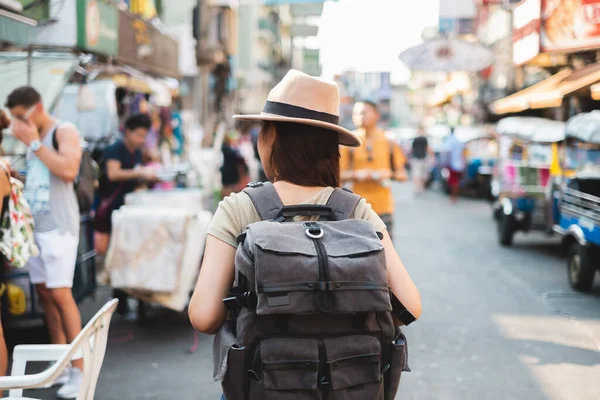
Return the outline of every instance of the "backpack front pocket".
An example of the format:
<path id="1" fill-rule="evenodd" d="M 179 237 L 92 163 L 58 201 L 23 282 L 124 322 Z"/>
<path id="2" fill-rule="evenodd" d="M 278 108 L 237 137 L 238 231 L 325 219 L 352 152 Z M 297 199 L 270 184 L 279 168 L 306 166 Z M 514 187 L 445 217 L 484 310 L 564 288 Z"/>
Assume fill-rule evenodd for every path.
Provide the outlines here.
<path id="1" fill-rule="evenodd" d="M 327 366 L 330 382 L 330 400 L 383 400 L 383 383 L 381 367 L 381 345 L 378 339 L 372 336 L 356 335 L 323 340 L 326 350 Z"/>
<path id="2" fill-rule="evenodd" d="M 259 346 L 254 364 L 254 369 L 251 374 L 256 379 L 251 379 L 249 400 L 321 400 L 322 396 L 319 387 L 319 347 L 317 339 L 298 339 L 276 338 L 262 341 Z"/>

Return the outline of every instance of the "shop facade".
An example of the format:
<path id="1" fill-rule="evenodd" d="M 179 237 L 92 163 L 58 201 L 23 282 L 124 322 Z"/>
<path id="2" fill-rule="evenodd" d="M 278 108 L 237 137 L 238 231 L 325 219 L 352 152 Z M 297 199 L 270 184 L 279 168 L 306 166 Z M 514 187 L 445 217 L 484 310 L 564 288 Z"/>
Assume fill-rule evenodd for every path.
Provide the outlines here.
<path id="1" fill-rule="evenodd" d="M 516 114 L 534 115 L 564 121 L 576 114 L 600 108 L 600 59 L 597 54 L 600 49 L 600 0 L 588 0 L 575 4 L 564 2 L 553 2 L 542 0 L 524 0 L 513 11 L 513 61 L 515 68 L 515 86 L 522 89 L 511 95 L 491 103 L 490 110 L 495 114 L 501 116 Z M 537 77 L 544 77 L 533 85 L 527 84 Z"/>

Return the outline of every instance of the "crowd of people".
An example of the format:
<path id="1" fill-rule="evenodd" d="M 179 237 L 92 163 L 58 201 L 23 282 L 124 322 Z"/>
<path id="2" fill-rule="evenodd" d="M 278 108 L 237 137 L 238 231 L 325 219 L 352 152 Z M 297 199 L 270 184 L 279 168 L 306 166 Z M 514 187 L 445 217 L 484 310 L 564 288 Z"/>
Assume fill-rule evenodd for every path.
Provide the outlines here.
<path id="1" fill-rule="evenodd" d="M 76 189 L 81 183 L 79 174 L 84 152 L 77 127 L 67 121 L 58 120 L 49 113 L 43 104 L 41 95 L 33 87 L 23 86 L 11 91 L 4 104 L 8 112 L 0 111 L 0 134 L 4 131 L 27 146 L 27 170 L 24 178 L 10 169 L 8 162 L 2 161 L 0 166 L 6 173 L 0 175 L 0 194 L 3 198 L 1 216 L 3 229 L 10 225 L 22 224 L 23 232 L 27 231 L 29 217 L 34 230 L 30 238 L 24 235 L 17 240 L 4 230 L 0 241 L 16 240 L 7 246 L 19 249 L 21 258 L 26 260 L 26 264 L 18 266 L 26 268 L 42 305 L 51 343 L 66 344 L 74 340 L 82 328 L 80 313 L 72 292 L 80 235 L 80 213 L 92 211 L 94 218 L 94 245 L 98 254 L 104 254 L 108 248 L 112 228 L 111 219 L 112 213 L 124 205 L 126 195 L 138 189 L 157 184 L 159 168 L 156 164 L 182 152 L 183 140 L 179 116 L 158 108 L 152 113 L 142 98 L 135 108 L 129 103 L 130 112 L 123 120 L 121 138 L 102 150 L 99 159 L 99 186 L 94 195 L 96 199 L 92 210 L 82 210 Z M 58 398 L 70 399 L 76 398 L 81 384 L 83 365 L 82 360 L 73 360 L 70 366 L 53 383 L 61 386 L 57 393 Z M 0 340 L 0 375 L 6 374 L 8 356 L 3 336 Z M 14 254 L 2 251 L 3 277 L 14 265 Z M 22 199 L 18 197 L 17 178 L 25 181 Z M 120 311 L 123 315 L 127 312 L 127 301 L 120 301 Z M 126 295 L 116 290 L 114 296 L 124 300 Z M 29 245 L 36 250 L 26 254 L 24 245 Z"/>
<path id="2" fill-rule="evenodd" d="M 299 122 L 297 116 L 289 119 L 239 116 L 234 130 L 225 136 L 222 147 L 223 163 L 221 169 L 223 199 L 208 230 L 209 236 L 201 274 L 190 307 L 191 322 L 201 331 L 214 332 L 223 321 L 223 295 L 233 275 L 222 265 L 234 266 L 233 257 L 239 236 L 247 226 L 262 219 L 243 189 L 252 181 L 272 182 L 283 204 L 327 204 L 336 187 L 344 187 L 362 199 L 353 211 L 355 218 L 368 220 L 381 235 L 387 253 L 391 288 L 415 318 L 421 313 L 418 293 L 393 247 L 394 205 L 391 182 L 408 180 L 407 168 L 410 164 L 416 195 L 423 193 L 427 172 L 427 159 L 433 155 L 423 130 L 414 141 L 408 157 L 394 138 L 379 127 L 380 114 L 376 103 L 364 99 L 355 105 L 353 119 L 357 129 L 352 133 L 330 122 L 316 125 L 308 113 L 307 123 Z M 77 127 L 67 121 L 59 121 L 48 113 L 39 94 L 34 88 L 26 86 L 14 90 L 5 101 L 9 113 L 0 112 L 0 132 L 5 130 L 27 146 L 27 172 L 23 195 L 36 230 L 30 240 L 37 251 L 29 257 L 26 265 L 43 307 L 51 342 L 55 344 L 71 343 L 81 330 L 81 317 L 72 293 L 72 288 L 79 240 L 80 208 L 75 190 L 83 152 Z M 130 114 L 122 123 L 122 137 L 103 150 L 97 199 L 94 208 L 94 245 L 99 254 L 107 252 L 112 228 L 111 219 L 113 212 L 123 206 L 128 193 L 158 183 L 158 170 L 152 163 L 160 160 L 160 148 L 167 145 L 170 154 L 179 151 L 183 142 L 166 123 L 174 116 L 158 116 L 146 113 L 142 102 L 137 113 Z M 81 383 L 83 366 L 82 360 L 73 360 L 71 366 L 54 383 L 62 385 L 57 394 L 59 398 L 75 398 Z M 1 216 L 6 214 L 10 201 L 18 200 L 13 194 L 16 174 L 4 161 L 1 166 L 6 173 L 0 175 L 0 194 L 3 198 Z M 464 165 L 461 143 L 452 136 L 450 150 L 451 185 L 456 186 Z M 0 337 L 0 374 L 6 374 L 8 358 L 5 342 Z M 4 265 L 10 268 L 11 258 L 4 254 Z M 124 293 L 115 290 L 115 296 L 125 300 Z M 127 312 L 127 302 L 122 300 L 122 313 Z"/>

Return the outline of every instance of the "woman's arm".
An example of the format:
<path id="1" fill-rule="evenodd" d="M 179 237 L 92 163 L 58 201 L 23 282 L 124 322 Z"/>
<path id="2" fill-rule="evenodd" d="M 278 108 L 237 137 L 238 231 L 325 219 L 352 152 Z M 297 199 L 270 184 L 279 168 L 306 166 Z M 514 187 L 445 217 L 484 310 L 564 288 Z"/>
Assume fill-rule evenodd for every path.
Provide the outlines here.
<path id="1" fill-rule="evenodd" d="M 234 262 L 236 249 L 230 245 L 210 235 L 207 238 L 205 254 L 200 273 L 188 310 L 191 323 L 197 330 L 209 334 L 215 333 L 226 319 L 227 311 L 223 301 L 232 285 L 234 280 Z"/>
<path id="2" fill-rule="evenodd" d="M 420 294 L 416 286 L 409 275 L 402 262 L 393 244 L 387 231 L 384 231 L 384 236 L 383 243 L 385 251 L 389 285 L 393 293 L 412 315 L 417 319 L 421 316 L 422 308 Z"/>

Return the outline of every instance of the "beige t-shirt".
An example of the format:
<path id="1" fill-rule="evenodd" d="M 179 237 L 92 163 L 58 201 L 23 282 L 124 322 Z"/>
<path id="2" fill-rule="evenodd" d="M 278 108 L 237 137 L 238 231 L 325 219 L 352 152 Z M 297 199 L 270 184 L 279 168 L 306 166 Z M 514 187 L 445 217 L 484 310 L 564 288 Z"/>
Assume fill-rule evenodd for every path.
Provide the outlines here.
<path id="1" fill-rule="evenodd" d="M 208 234 L 229 244 L 234 247 L 237 247 L 236 238 L 245 230 L 247 226 L 261 220 L 249 196 L 243 192 L 232 194 L 221 201 L 208 229 Z M 365 199 L 362 199 L 356 208 L 352 219 L 362 219 L 371 222 L 375 230 L 382 233 L 386 228 L 385 224 L 372 209 Z M 301 204 L 312 204 L 325 205 L 329 199 L 334 190 L 331 186 L 322 190 Z M 296 221 L 306 220 L 306 217 L 297 217 Z"/>

